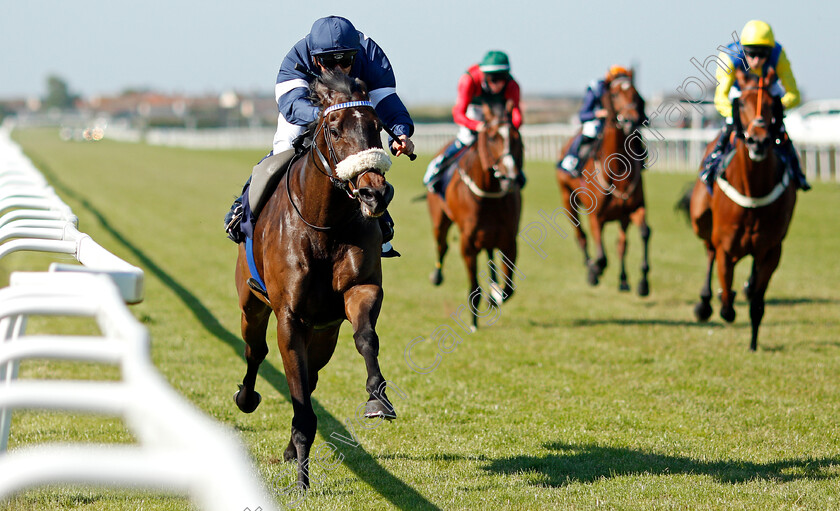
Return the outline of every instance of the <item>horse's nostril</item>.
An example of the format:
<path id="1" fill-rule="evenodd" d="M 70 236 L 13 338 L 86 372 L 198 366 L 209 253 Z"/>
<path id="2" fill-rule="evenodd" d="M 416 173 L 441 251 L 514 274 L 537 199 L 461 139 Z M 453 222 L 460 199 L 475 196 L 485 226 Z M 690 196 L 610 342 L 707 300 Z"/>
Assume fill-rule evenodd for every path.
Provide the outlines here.
<path id="1" fill-rule="evenodd" d="M 364 187 L 358 189 L 357 192 L 360 199 L 366 202 L 372 202 L 375 198 L 375 194 L 371 188 Z"/>

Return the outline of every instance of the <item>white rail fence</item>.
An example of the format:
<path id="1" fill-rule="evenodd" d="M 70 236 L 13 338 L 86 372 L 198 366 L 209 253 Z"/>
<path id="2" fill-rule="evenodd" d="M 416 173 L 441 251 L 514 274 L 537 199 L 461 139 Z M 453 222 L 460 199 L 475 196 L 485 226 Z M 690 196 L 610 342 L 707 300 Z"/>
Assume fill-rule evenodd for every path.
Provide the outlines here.
<path id="1" fill-rule="evenodd" d="M 13 272 L 9 287 L 0 290 L 0 479 L 0 502 L 29 487 L 60 483 L 142 488 L 188 495 L 203 509 L 214 511 L 272 510 L 274 501 L 262 486 L 236 434 L 212 420 L 175 392 L 156 371 L 150 357 L 150 339 L 147 329 L 132 316 L 125 304 L 143 300 L 143 272 L 108 252 L 76 228 L 77 219 L 10 138 L 7 130 L 0 130 L 0 213 L 11 210 L 0 218 L 0 257 L 22 249 L 73 255 L 83 266 L 53 263 L 47 273 Z M 63 444 L 26 447 L 7 452 L 11 418 L 14 409 L 45 409 L 95 413 L 120 417 L 139 442 L 135 445 L 84 445 Z M 30 358 L 84 361 L 115 364 L 121 369 L 121 381 L 18 380 L 19 362 Z M 96 319 L 101 336 L 26 335 L 27 319 L 33 316 L 78 316 Z"/>
<path id="2" fill-rule="evenodd" d="M 117 140 L 137 142 L 144 141 L 152 145 L 173 146 L 200 149 L 226 149 L 237 148 L 270 150 L 274 131 L 268 128 L 241 128 L 196 130 L 174 129 L 150 129 L 143 134 L 135 130 L 109 129 L 105 136 Z M 717 129 L 663 129 L 657 128 L 655 133 L 647 129 L 642 129 L 642 134 L 648 143 L 654 170 L 691 173 L 698 170 L 706 144 L 717 136 Z M 803 135 L 793 137 L 804 170 L 811 180 L 840 182 L 840 133 L 830 137 L 815 138 Z M 547 161 L 556 161 L 563 144 L 575 134 L 577 127 L 573 125 L 550 124 L 546 125 L 525 125 L 521 130 L 528 160 Z M 418 124 L 413 139 L 418 154 L 434 154 L 458 132 L 455 124 Z"/>

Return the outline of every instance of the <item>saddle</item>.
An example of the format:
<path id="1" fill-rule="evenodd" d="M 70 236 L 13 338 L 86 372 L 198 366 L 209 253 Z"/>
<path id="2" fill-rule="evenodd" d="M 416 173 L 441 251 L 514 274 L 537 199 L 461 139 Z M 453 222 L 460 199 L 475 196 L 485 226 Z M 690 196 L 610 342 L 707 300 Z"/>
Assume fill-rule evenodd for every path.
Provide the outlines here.
<path id="1" fill-rule="evenodd" d="M 440 197 L 445 199 L 445 193 L 448 186 L 457 169 L 460 160 L 471 146 L 465 146 L 449 158 L 441 162 L 441 169 L 439 176 L 440 176 L 432 185 L 432 190 L 440 196 Z"/>
<path id="2" fill-rule="evenodd" d="M 727 168 L 734 156 L 736 148 L 734 143 L 729 143 L 720 156 L 711 161 L 708 168 L 709 173 L 707 180 L 703 180 L 708 192 L 712 196 L 715 181 L 719 173 Z M 798 178 L 792 164 L 790 155 L 786 153 L 782 145 L 776 143 L 772 149 L 780 160 L 780 164 L 777 170 L 777 179 L 781 180 L 785 174 L 795 183 Z"/>
<path id="3" fill-rule="evenodd" d="M 256 221 L 263 207 L 270 197 L 282 178 L 294 162 L 301 158 L 308 150 L 311 145 L 314 132 L 314 128 L 310 127 L 296 139 L 292 148 L 277 154 L 267 156 L 254 166 L 251 176 L 242 189 L 242 209 L 241 220 L 237 228 L 246 238 L 251 239 Z"/>

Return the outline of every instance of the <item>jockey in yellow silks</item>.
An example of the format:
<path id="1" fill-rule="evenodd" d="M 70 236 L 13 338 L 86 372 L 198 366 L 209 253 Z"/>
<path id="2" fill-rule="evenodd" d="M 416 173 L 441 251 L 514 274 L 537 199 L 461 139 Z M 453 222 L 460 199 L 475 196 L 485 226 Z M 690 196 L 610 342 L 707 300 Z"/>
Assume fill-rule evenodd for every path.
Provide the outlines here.
<path id="1" fill-rule="evenodd" d="M 771 27 L 765 22 L 758 20 L 750 20 L 744 27 L 740 36 L 740 41 L 731 43 L 719 56 L 721 61 L 730 64 L 730 67 L 719 66 L 716 73 L 717 86 L 715 91 L 714 102 L 716 109 L 727 120 L 714 149 L 704 162 L 700 177 L 709 185 L 714 180 L 721 154 L 726 150 L 733 127 L 732 116 L 732 96 L 740 93 L 735 77 L 735 71 L 738 66 L 755 76 L 766 76 L 770 68 L 775 69 L 778 79 L 769 89 L 770 94 L 781 100 L 782 106 L 786 109 L 797 106 L 800 101 L 800 95 L 790 62 L 781 44 L 776 41 Z M 799 187 L 806 191 L 811 188 L 801 171 L 797 155 L 783 127 L 779 137 L 779 148 L 784 158 L 788 160 L 798 180 Z"/>

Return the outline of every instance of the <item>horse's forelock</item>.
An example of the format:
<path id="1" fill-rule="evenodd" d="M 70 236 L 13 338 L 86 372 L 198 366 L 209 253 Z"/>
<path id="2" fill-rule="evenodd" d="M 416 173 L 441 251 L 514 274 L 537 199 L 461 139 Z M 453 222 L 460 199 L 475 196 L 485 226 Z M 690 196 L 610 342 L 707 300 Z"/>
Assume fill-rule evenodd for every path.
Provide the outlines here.
<path id="1" fill-rule="evenodd" d="M 312 97 L 322 105 L 327 106 L 335 102 L 333 99 L 336 95 L 340 95 L 350 100 L 354 93 L 360 93 L 367 97 L 367 90 L 365 84 L 360 79 L 351 77 L 342 73 L 336 73 L 329 71 L 325 71 L 312 83 L 311 87 Z"/>

